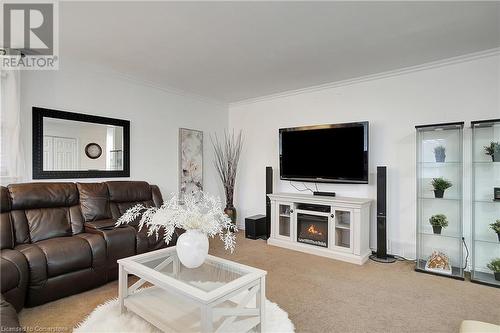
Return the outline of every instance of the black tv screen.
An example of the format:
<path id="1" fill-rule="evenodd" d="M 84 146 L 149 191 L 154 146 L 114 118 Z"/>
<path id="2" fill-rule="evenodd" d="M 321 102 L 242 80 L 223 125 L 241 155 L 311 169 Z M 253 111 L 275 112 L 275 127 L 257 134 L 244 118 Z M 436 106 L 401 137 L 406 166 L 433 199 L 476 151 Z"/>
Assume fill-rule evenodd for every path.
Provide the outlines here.
<path id="1" fill-rule="evenodd" d="M 312 126 L 280 129 L 280 176 L 282 180 L 342 183 L 368 183 L 368 122 L 357 122 L 355 123 L 339 124 Z"/>

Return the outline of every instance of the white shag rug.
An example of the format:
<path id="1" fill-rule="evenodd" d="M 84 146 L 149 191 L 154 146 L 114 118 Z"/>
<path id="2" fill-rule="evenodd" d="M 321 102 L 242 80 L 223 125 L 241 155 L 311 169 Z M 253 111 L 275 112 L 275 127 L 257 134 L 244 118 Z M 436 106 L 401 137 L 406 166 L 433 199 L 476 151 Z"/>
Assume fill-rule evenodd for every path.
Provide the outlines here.
<path id="1" fill-rule="evenodd" d="M 119 309 L 118 300 L 114 299 L 100 305 L 82 322 L 72 331 L 76 333 L 101 332 L 141 332 L 156 333 L 161 332 L 155 327 L 148 323 L 140 317 L 129 311 L 121 315 Z M 275 303 L 266 300 L 266 320 L 264 332 L 273 333 L 291 333 L 295 332 L 295 327 L 289 318 L 287 313 L 283 310 Z"/>

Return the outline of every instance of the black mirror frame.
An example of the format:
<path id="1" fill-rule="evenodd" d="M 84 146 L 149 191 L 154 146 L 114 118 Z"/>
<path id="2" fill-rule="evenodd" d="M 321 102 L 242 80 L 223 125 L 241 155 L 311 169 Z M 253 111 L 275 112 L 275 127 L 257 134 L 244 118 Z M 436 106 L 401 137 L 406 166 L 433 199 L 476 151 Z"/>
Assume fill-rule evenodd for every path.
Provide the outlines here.
<path id="1" fill-rule="evenodd" d="M 124 177 L 130 177 L 130 122 L 131 121 L 70 112 L 61 111 L 37 107 L 32 107 L 32 136 L 33 151 L 32 155 L 33 179 L 60 179 L 83 178 L 101 178 Z M 123 170 L 113 170 L 109 171 L 103 170 L 79 171 L 43 171 L 43 117 L 79 121 L 100 124 L 120 126 L 123 127 L 123 144 L 124 148 L 123 163 Z"/>

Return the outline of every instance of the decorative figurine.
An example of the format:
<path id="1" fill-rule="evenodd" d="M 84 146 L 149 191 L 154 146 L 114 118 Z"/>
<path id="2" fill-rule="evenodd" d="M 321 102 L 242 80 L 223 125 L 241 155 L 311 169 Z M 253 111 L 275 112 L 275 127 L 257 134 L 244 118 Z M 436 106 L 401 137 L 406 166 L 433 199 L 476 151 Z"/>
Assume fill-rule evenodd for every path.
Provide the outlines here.
<path id="1" fill-rule="evenodd" d="M 438 251 L 433 251 L 433 252 L 427 261 L 425 268 L 426 270 L 437 273 L 451 275 L 452 271 L 449 258 L 445 253 Z"/>

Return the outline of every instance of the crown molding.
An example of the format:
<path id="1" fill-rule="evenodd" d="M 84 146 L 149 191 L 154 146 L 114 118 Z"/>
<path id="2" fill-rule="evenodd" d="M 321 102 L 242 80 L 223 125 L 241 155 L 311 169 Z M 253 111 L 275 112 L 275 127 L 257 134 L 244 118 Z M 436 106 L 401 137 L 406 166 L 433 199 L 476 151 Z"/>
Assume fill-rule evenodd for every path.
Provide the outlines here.
<path id="1" fill-rule="evenodd" d="M 500 47 L 477 52 L 422 64 L 384 72 L 338 81 L 292 90 L 282 92 L 249 99 L 245 99 L 240 101 L 229 103 L 229 108 L 234 107 L 286 97 L 307 93 L 315 92 L 334 88 L 352 85 L 360 83 L 404 75 L 416 72 L 447 66 L 453 65 L 465 62 L 473 61 L 479 59 L 500 55 Z"/>
<path id="2" fill-rule="evenodd" d="M 81 62 L 71 61 L 63 64 L 63 68 L 60 67 L 59 70 L 76 73 L 83 71 L 96 75 L 105 76 L 149 88 L 191 99 L 206 103 L 227 107 L 229 103 L 206 96 L 175 88 L 166 85 L 164 86 L 154 82 L 141 79 L 131 75 L 121 72 L 98 66 Z"/>

